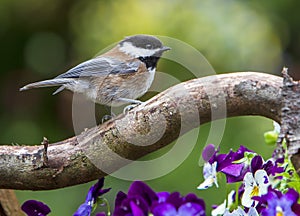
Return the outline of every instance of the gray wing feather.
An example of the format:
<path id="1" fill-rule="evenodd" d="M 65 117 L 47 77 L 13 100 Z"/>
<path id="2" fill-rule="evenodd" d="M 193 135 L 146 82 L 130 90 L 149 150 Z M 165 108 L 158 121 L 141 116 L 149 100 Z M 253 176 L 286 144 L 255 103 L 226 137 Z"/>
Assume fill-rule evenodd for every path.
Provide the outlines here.
<path id="1" fill-rule="evenodd" d="M 142 62 L 134 61 L 130 62 L 125 62 L 121 63 L 112 69 L 110 73 L 113 74 L 119 74 L 117 73 L 121 74 L 132 73 L 137 72 L 139 67 Z"/>
<path id="2" fill-rule="evenodd" d="M 61 74 L 55 78 L 77 78 L 82 77 L 99 76 L 103 76 L 107 75 L 111 73 L 122 73 L 120 74 L 128 73 L 132 73 L 137 71 L 141 63 L 141 62 L 134 61 L 130 62 L 122 62 L 115 59 L 102 57 L 97 57 L 90 60 L 84 62 L 76 66 L 65 73 Z"/>
<path id="3" fill-rule="evenodd" d="M 65 89 L 65 86 L 63 85 L 61 86 L 54 92 L 51 94 L 53 95 L 57 94 Z"/>

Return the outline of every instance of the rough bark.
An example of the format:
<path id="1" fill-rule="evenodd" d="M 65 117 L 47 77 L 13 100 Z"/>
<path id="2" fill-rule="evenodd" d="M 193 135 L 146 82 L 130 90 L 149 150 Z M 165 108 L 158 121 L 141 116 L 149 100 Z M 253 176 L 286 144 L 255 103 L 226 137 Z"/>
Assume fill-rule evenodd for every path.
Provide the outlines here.
<path id="1" fill-rule="evenodd" d="M 284 138 L 287 142 L 288 148 L 288 152 L 291 157 L 291 160 L 298 174 L 300 175 L 300 81 L 296 82 L 288 75 L 287 68 L 284 68 L 282 72 L 283 76 L 282 98 L 281 121 L 281 129 L 278 140 L 277 144 L 277 148 L 275 151 L 279 155 L 283 155 L 283 151 L 282 144 Z"/>

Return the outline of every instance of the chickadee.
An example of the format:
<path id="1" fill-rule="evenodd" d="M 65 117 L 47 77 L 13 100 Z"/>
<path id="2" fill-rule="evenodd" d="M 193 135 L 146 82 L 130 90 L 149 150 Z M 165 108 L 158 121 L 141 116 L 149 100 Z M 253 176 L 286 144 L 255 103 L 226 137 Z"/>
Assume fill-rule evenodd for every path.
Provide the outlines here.
<path id="1" fill-rule="evenodd" d="M 156 37 L 147 35 L 135 35 L 127 37 L 121 41 L 113 48 L 107 52 L 90 60 L 84 62 L 78 65 L 53 79 L 41 81 L 29 84 L 19 89 L 22 91 L 34 88 L 56 86 L 61 86 L 52 95 L 56 94 L 65 89 L 68 89 L 74 92 L 83 94 L 89 99 L 97 103 L 110 106 L 117 106 L 126 103 L 140 104 L 141 102 L 136 99 L 146 93 L 150 87 L 153 81 L 156 68 L 158 61 L 163 53 L 171 48 L 163 46 L 162 42 Z"/>

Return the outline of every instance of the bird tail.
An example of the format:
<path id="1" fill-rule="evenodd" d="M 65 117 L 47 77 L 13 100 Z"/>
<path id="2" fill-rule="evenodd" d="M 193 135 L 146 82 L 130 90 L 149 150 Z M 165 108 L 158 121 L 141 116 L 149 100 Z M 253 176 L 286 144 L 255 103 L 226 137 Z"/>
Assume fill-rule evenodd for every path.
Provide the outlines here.
<path id="1" fill-rule="evenodd" d="M 55 78 L 57 79 L 53 79 L 41 81 L 29 84 L 24 86 L 25 87 L 20 88 L 20 91 L 23 91 L 36 88 L 45 87 L 59 86 L 62 85 L 67 84 L 75 80 L 67 78 Z M 65 88 L 62 86 L 59 89 L 59 91 L 55 91 L 54 94 L 55 94 L 59 92 Z"/>

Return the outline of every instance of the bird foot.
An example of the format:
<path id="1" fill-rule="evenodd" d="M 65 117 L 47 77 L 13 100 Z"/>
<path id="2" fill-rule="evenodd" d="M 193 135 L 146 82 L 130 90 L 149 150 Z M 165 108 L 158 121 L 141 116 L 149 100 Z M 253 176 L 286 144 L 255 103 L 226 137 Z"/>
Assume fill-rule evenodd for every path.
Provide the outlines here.
<path id="1" fill-rule="evenodd" d="M 102 117 L 102 121 L 101 119 L 102 124 L 107 121 L 113 118 L 113 116 L 109 115 L 105 115 Z"/>
<path id="2" fill-rule="evenodd" d="M 123 109 L 123 114 L 127 114 L 128 112 L 140 104 L 131 104 L 127 106 Z"/>

